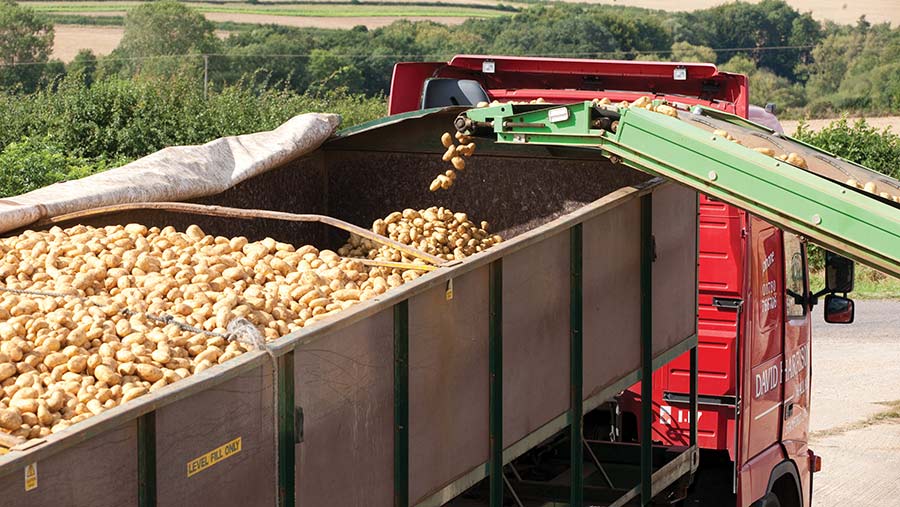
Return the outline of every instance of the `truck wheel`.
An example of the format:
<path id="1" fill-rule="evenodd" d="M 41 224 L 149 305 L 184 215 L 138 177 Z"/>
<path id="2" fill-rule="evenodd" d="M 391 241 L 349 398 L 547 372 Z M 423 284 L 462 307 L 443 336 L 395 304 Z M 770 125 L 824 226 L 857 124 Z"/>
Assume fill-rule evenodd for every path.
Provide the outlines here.
<path id="1" fill-rule="evenodd" d="M 767 495 L 753 503 L 750 507 L 781 507 L 781 503 L 778 497 L 775 493 L 771 492 L 767 494 Z"/>

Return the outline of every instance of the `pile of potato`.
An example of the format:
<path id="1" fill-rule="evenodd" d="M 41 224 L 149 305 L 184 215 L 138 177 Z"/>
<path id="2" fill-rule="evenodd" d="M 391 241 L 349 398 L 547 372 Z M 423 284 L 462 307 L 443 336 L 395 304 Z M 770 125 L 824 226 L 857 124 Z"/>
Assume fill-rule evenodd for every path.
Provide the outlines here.
<path id="1" fill-rule="evenodd" d="M 55 228 L 0 239 L 0 287 L 0 295 L 0 432 L 27 439 L 42 437 L 244 353 L 252 346 L 230 339 L 226 327 L 240 317 L 253 324 L 267 340 L 275 339 L 371 298 L 418 276 L 422 272 L 369 266 L 354 257 L 422 263 L 392 249 L 367 241 L 364 250 L 358 237 L 337 253 L 307 245 L 299 248 L 267 238 L 253 243 L 242 237 L 229 238 L 209 236 L 194 224 L 181 233 L 172 227 L 158 228 L 134 224 L 124 226 Z M 462 258 L 499 242 L 501 238 L 487 234 L 485 221 L 478 227 L 463 214 L 436 207 L 421 211 L 405 210 L 375 222 L 373 230 L 446 259 Z"/>
<path id="2" fill-rule="evenodd" d="M 501 242 L 501 236 L 488 233 L 489 224 L 485 221 L 478 223 L 471 221 L 467 214 L 459 212 L 455 213 L 443 207 L 431 207 L 423 210 L 406 209 L 401 212 L 395 212 L 382 219 L 375 220 L 372 226 L 372 231 L 440 258 L 448 260 L 459 260 L 488 248 Z M 351 235 L 349 242 L 338 250 L 339 255 L 351 257 L 364 257 L 372 260 L 408 263 L 421 266 L 425 262 L 386 245 L 380 245 L 355 235 Z M 411 280 L 423 273 L 414 268 L 399 273 L 404 280 Z M 396 275 L 398 270 L 394 268 L 389 276 Z M 380 272 L 385 270 L 376 268 Z"/>
<path id="3" fill-rule="evenodd" d="M 270 238 L 254 243 L 242 237 L 230 238 L 208 236 L 196 225 L 180 233 L 170 226 L 161 229 L 134 224 L 101 228 L 82 226 L 38 232 L 29 231 L 0 241 L 0 280 L 6 289 L 51 293 L 57 296 L 0 291 L 0 430 L 19 437 L 36 439 L 247 352 L 248 345 L 226 339 L 226 325 L 240 316 L 254 324 L 267 339 L 274 339 L 379 294 L 403 281 L 401 277 L 379 276 L 358 260 L 341 258 L 337 253 L 307 245 L 298 249 Z M 156 320 L 165 317 L 209 333 L 190 331 L 174 323 L 165 324 Z"/>

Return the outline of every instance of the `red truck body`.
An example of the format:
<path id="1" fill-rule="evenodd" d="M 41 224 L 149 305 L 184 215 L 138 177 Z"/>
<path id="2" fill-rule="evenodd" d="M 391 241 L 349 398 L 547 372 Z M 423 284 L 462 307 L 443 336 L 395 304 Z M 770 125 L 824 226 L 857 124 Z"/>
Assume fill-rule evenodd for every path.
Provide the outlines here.
<path id="1" fill-rule="evenodd" d="M 734 504 L 741 507 L 767 505 L 767 495 L 778 495 L 781 505 L 809 505 L 811 501 L 811 463 L 815 456 L 807 448 L 811 348 L 809 308 L 795 304 L 785 289 L 806 295 L 808 286 L 805 246 L 800 239 L 729 205 L 701 195 L 699 209 L 698 337 L 699 373 L 698 443 L 702 449 L 728 456 L 729 478 L 733 480 Z M 712 64 L 588 60 L 459 55 L 447 62 L 400 63 L 395 66 L 389 104 L 390 115 L 421 109 L 424 82 L 434 77 L 478 81 L 491 101 L 528 101 L 540 98 L 551 103 L 566 103 L 605 97 L 615 102 L 647 95 L 689 105 L 700 104 L 746 117 L 750 116 L 748 81 L 746 76 L 720 72 Z M 687 445 L 688 437 L 689 358 L 687 353 L 656 371 L 653 381 L 653 441 L 670 445 Z M 640 385 L 635 385 L 618 398 L 618 411 L 623 415 L 640 413 Z M 718 499 L 712 505 L 727 505 Z"/>

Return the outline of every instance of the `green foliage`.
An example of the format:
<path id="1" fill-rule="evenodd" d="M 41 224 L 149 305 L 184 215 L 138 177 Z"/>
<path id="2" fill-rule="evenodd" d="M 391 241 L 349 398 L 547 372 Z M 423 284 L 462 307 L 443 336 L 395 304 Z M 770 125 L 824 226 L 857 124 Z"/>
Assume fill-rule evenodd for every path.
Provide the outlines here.
<path id="1" fill-rule="evenodd" d="M 798 62 L 806 62 L 809 58 L 809 48 L 790 48 L 786 46 L 802 46 L 816 44 L 821 37 L 819 26 L 808 13 L 802 15 L 783 0 L 763 0 L 758 3 L 737 2 L 724 4 L 711 8 L 681 14 L 677 19 L 674 39 L 715 48 L 746 48 L 785 47 L 781 50 L 773 51 L 762 49 L 745 53 L 754 62 L 755 66 L 765 68 L 782 77 L 793 79 L 797 78 L 796 67 Z M 734 52 L 720 51 L 718 63 L 722 63 L 736 56 Z"/>
<path id="2" fill-rule="evenodd" d="M 177 75 L 167 78 L 143 78 L 128 80 L 115 77 L 101 79 L 88 86 L 79 74 L 71 74 L 55 90 L 45 89 L 29 95 L 0 94 L 0 124 L 10 127 L 0 131 L 0 193 L 14 195 L 58 181 L 77 177 L 122 164 L 171 145 L 200 144 L 219 137 L 272 129 L 295 115 L 307 112 L 331 112 L 341 114 L 346 127 L 385 115 L 385 104 L 383 96 L 370 97 L 350 94 L 345 90 L 336 89 L 317 95 L 301 95 L 284 88 L 259 89 L 244 81 L 214 90 L 204 99 L 202 87 L 190 76 Z"/>
<path id="3" fill-rule="evenodd" d="M 819 131 L 812 130 L 804 122 L 799 125 L 793 137 L 841 157 L 887 175 L 894 178 L 900 178 L 900 166 L 897 162 L 900 158 L 900 135 L 893 133 L 889 127 L 880 131 L 861 119 L 851 124 L 844 118 L 832 123 Z M 819 246 L 811 245 L 808 250 L 809 264 L 812 270 L 824 269 L 824 252 Z"/>
<path id="4" fill-rule="evenodd" d="M 197 11 L 176 0 L 160 0 L 152 2 L 142 3 L 128 11 L 124 23 L 124 33 L 119 46 L 113 53 L 113 58 L 117 58 L 121 68 L 127 69 L 130 73 L 141 72 L 156 75 L 164 75 L 202 65 L 202 59 L 186 60 L 179 58 L 168 58 L 166 56 L 214 53 L 220 49 L 220 42 L 214 33 L 214 25 Z"/>
<path id="5" fill-rule="evenodd" d="M 720 67 L 724 70 L 747 75 L 749 79 L 750 103 L 761 105 L 774 102 L 779 108 L 796 108 L 804 105 L 806 101 L 804 87 L 798 83 L 792 83 L 786 78 L 779 76 L 768 70 L 756 67 L 752 60 L 745 56 L 737 55 Z"/>
<path id="6" fill-rule="evenodd" d="M 96 56 L 91 49 L 81 49 L 72 61 L 66 68 L 66 72 L 73 75 L 77 75 L 81 77 L 85 85 L 90 86 L 94 81 L 95 75 L 97 71 L 97 65 L 98 61 Z"/>
<path id="7" fill-rule="evenodd" d="M 696 46 L 686 42 L 683 41 L 672 44 L 672 60 L 679 62 L 694 62 L 707 63 L 716 61 L 716 54 L 713 49 L 705 46 Z"/>
<path id="8" fill-rule="evenodd" d="M 794 137 L 846 159 L 860 164 L 896 179 L 900 179 L 900 136 L 888 127 L 880 131 L 861 119 L 851 124 L 847 119 L 843 118 L 818 131 L 812 130 L 802 122 L 798 127 Z"/>
<path id="9" fill-rule="evenodd" d="M 69 154 L 59 145 L 41 138 L 27 138 L 9 145 L 0 153 L 0 197 L 7 197 L 37 189 L 56 182 L 83 177 L 101 168 L 90 161 Z"/>
<path id="10" fill-rule="evenodd" d="M 10 0 L 0 0 L 0 89 L 19 88 L 27 92 L 35 89 L 44 75 L 45 67 L 39 63 L 48 61 L 53 41 L 53 26 L 30 8 L 21 6 Z"/>
<path id="11" fill-rule="evenodd" d="M 900 51 L 900 27 L 892 29 L 888 24 L 871 26 L 862 19 L 856 28 L 837 28 L 813 50 L 811 62 L 802 68 L 810 76 L 807 85 L 808 94 L 811 98 L 810 110 L 826 114 L 842 112 L 896 113 L 900 108 L 900 62 L 896 59 Z"/>

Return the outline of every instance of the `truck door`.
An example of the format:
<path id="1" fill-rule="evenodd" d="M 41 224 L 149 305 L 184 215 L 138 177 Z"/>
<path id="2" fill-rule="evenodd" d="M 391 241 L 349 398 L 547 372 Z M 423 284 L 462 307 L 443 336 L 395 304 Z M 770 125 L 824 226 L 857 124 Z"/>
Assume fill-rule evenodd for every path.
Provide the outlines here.
<path id="1" fill-rule="evenodd" d="M 784 284 L 785 288 L 784 301 L 784 335 L 783 400 L 781 438 L 786 454 L 797 464 L 804 491 L 809 492 L 807 463 L 807 440 L 810 402 L 809 398 L 811 353 L 810 346 L 810 312 L 804 301 L 809 289 L 807 271 L 806 244 L 797 236 L 788 232 L 783 232 L 784 256 Z"/>
<path id="2" fill-rule="evenodd" d="M 783 345 L 782 339 L 784 279 L 781 230 L 753 216 L 750 221 L 751 238 L 749 304 L 746 310 L 749 321 L 746 338 L 747 348 L 744 353 L 746 371 L 750 374 L 745 376 L 745 390 L 742 396 L 742 403 L 744 412 L 742 436 L 743 440 L 741 461 L 745 463 L 779 440 L 781 425 Z"/>

